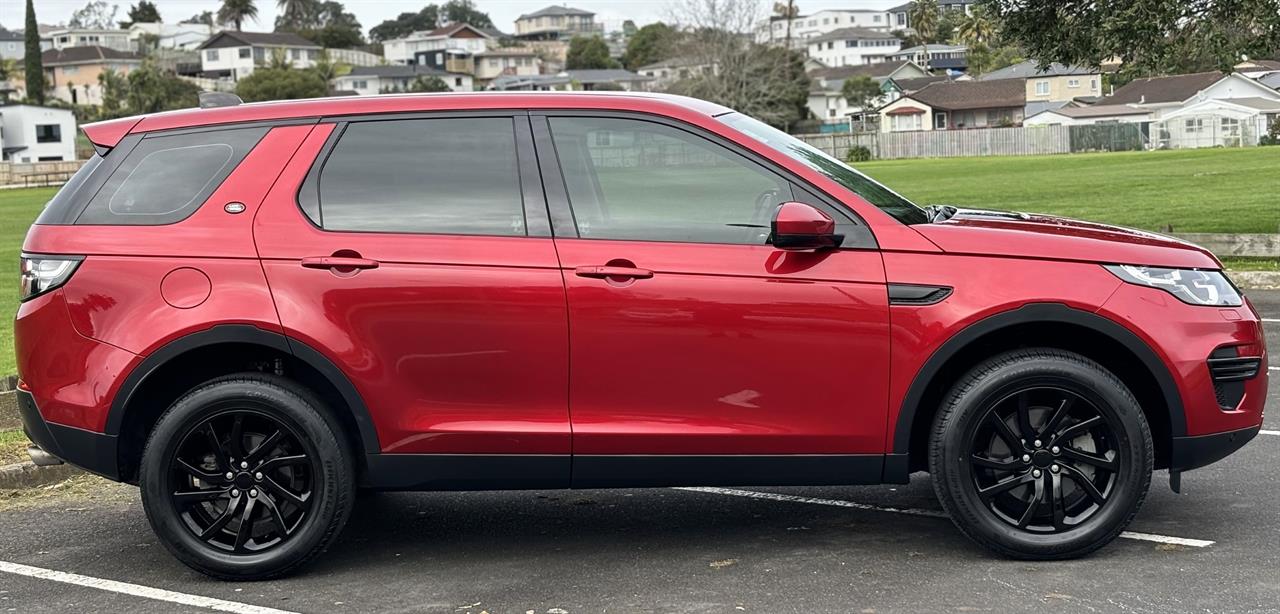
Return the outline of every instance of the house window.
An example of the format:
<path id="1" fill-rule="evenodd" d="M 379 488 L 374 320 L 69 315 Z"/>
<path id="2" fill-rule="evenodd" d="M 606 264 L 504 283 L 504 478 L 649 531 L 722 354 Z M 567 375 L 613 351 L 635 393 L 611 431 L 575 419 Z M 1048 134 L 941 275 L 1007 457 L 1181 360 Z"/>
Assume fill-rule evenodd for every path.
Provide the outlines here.
<path id="1" fill-rule="evenodd" d="M 310 49 L 306 51 L 306 55 L 308 60 L 315 61 L 319 59 L 320 55 L 320 50 Z"/>
<path id="2" fill-rule="evenodd" d="M 241 59 L 248 59 L 252 56 L 252 52 L 251 48 L 247 47 L 243 47 L 238 50 L 238 57 Z"/>
<path id="3" fill-rule="evenodd" d="M 256 47 L 252 49 L 255 63 L 260 63 L 265 61 L 266 53 L 265 48 L 260 47 Z"/>
<path id="4" fill-rule="evenodd" d="M 301 60 L 302 56 L 302 50 L 294 48 L 295 49 L 290 49 L 290 55 L 292 60 Z"/>
<path id="5" fill-rule="evenodd" d="M 833 41 L 829 41 L 828 43 L 827 41 L 827 49 L 830 50 L 834 48 L 834 43 Z"/>
<path id="6" fill-rule="evenodd" d="M 219 49 L 208 49 L 205 54 L 206 60 L 211 62 L 215 62 L 219 60 Z"/>
<path id="7" fill-rule="evenodd" d="M 1221 131 L 1225 134 L 1232 136 L 1237 136 L 1239 133 L 1240 121 L 1234 118 L 1222 117 L 1220 123 Z"/>
<path id="8" fill-rule="evenodd" d="M 368 85 L 367 80 L 362 80 L 353 82 L 353 87 L 358 90 L 367 89 Z"/>
<path id="9" fill-rule="evenodd" d="M 61 142 L 61 126 L 57 124 L 38 125 L 35 126 L 36 132 L 36 139 L 37 143 L 57 143 Z"/>
<path id="10" fill-rule="evenodd" d="M 906 13 L 898 13 L 894 16 L 896 16 L 896 22 L 898 26 L 906 26 Z"/>
<path id="11" fill-rule="evenodd" d="M 1185 120 L 1184 125 L 1184 131 L 1187 133 L 1200 133 L 1203 129 L 1203 119 L 1199 118 L 1194 118 Z"/>
<path id="12" fill-rule="evenodd" d="M 878 23 L 882 22 L 881 21 L 881 15 L 878 14 L 873 16 L 873 22 Z"/>
<path id="13" fill-rule="evenodd" d="M 459 77 L 455 77 L 455 86 L 458 87 L 462 87 L 463 85 L 463 78 Z"/>
<path id="14" fill-rule="evenodd" d="M 1050 91 L 1050 82 L 1046 80 L 1036 81 L 1035 87 L 1035 91 L 1037 96 L 1045 96 L 1049 95 Z"/>
<path id="15" fill-rule="evenodd" d="M 1098 90 L 1098 79 L 1093 77 L 1090 81 L 1090 86 L 1091 90 Z"/>
<path id="16" fill-rule="evenodd" d="M 901 114 L 891 116 L 890 127 L 892 131 L 910 131 L 921 130 L 923 114 Z"/>
<path id="17" fill-rule="evenodd" d="M 1069 79 L 1067 85 L 1070 88 L 1078 88 L 1081 82 L 1077 79 Z"/>
<path id="18" fill-rule="evenodd" d="M 944 112 L 939 112 L 934 114 L 934 128 L 938 130 L 944 130 L 948 128 L 947 119 L 947 114 Z"/>

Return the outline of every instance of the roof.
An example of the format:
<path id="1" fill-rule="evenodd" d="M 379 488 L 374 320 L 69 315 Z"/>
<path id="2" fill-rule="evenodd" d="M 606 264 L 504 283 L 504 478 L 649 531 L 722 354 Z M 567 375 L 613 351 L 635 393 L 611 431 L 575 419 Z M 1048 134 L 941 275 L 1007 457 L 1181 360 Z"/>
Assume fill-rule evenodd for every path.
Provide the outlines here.
<path id="1" fill-rule="evenodd" d="M 442 27 L 426 32 L 426 36 L 431 37 L 441 36 L 442 37 L 449 37 L 464 29 L 470 30 L 489 38 L 495 37 L 485 30 L 471 25 L 464 22 Z"/>
<path id="2" fill-rule="evenodd" d="M 949 110 L 1020 107 L 1025 106 L 1025 86 L 1022 82 L 1014 80 L 999 80 L 995 81 L 957 81 L 933 83 L 905 97 L 924 103 L 936 109 Z"/>
<path id="3" fill-rule="evenodd" d="M 563 71 L 559 74 L 567 76 L 571 79 L 580 83 L 594 83 L 628 81 L 651 81 L 652 77 L 644 76 L 622 69 L 578 69 Z"/>
<path id="4" fill-rule="evenodd" d="M 675 57 L 638 67 L 636 71 L 654 70 L 664 68 L 691 67 L 708 64 L 704 61 L 685 57 Z"/>
<path id="5" fill-rule="evenodd" d="M 1215 71 L 1201 73 L 1136 79 L 1118 89 L 1111 95 L 1099 102 L 1106 105 L 1123 104 L 1145 104 L 1180 102 L 1187 100 L 1202 90 L 1225 78 L 1223 73 Z"/>
<path id="6" fill-rule="evenodd" d="M 1259 97 L 1243 97 L 1239 98 L 1235 98 L 1213 99 L 1202 101 L 1194 105 L 1189 105 L 1187 108 L 1218 103 L 1237 106 L 1255 110 L 1264 113 L 1273 113 L 1280 112 L 1280 100 L 1271 99 Z"/>
<path id="7" fill-rule="evenodd" d="M 810 76 L 816 79 L 841 80 L 860 75 L 865 75 L 874 78 L 886 78 L 910 62 L 906 60 L 886 62 L 820 69 L 812 72 Z"/>
<path id="8" fill-rule="evenodd" d="M 517 21 L 523 20 L 529 18 L 533 18 L 545 16 L 594 16 L 592 12 L 565 6 L 560 6 L 552 5 L 534 12 L 520 15 L 517 19 Z"/>
<path id="9" fill-rule="evenodd" d="M 100 46 L 83 46 L 58 49 L 50 49 L 41 53 L 41 61 L 44 66 L 54 66 L 70 64 L 93 63 L 109 60 L 114 61 L 142 61 L 143 56 L 134 52 L 128 52 Z"/>
<path id="10" fill-rule="evenodd" d="M 936 44 L 929 44 L 927 47 L 930 54 L 936 53 L 953 52 L 964 52 L 968 50 L 968 46 L 962 45 Z M 925 49 L 925 45 L 920 45 L 912 47 L 901 49 L 895 52 L 894 55 L 898 55 L 912 53 L 922 53 Z"/>
<path id="11" fill-rule="evenodd" d="M 877 31 L 861 27 L 848 27 L 835 30 L 822 35 L 804 40 L 805 44 L 839 40 L 859 40 L 890 39 L 897 40 L 897 37 L 889 33 Z"/>
<path id="12" fill-rule="evenodd" d="M 444 76 L 452 74 L 429 66 L 419 65 L 380 65 L 378 66 L 360 66 L 352 67 L 351 71 L 342 77 L 367 77 L 390 78 L 410 78 L 420 76 Z"/>
<path id="13" fill-rule="evenodd" d="M 535 51 L 527 48 L 509 47 L 501 47 L 497 48 L 492 48 L 474 55 L 477 57 L 494 57 L 527 56 L 535 56 L 539 54 Z"/>
<path id="14" fill-rule="evenodd" d="M 1045 111 L 1071 118 L 1088 118 L 1135 115 L 1147 115 L 1150 111 L 1122 104 L 1097 105 L 1082 107 L 1065 106 L 1051 111 Z"/>
<path id="15" fill-rule="evenodd" d="M 903 93 L 909 93 L 917 91 L 933 83 L 949 81 L 951 77 L 945 76 L 928 76 L 923 77 L 900 79 L 892 79 L 892 81 Z"/>
<path id="16" fill-rule="evenodd" d="M 1258 81 L 1263 84 L 1274 89 L 1280 90 L 1280 72 L 1276 72 L 1265 75 L 1258 78 Z"/>
<path id="17" fill-rule="evenodd" d="M 24 40 L 23 32 L 19 31 L 11 31 L 0 27 L 0 41 L 20 41 Z"/>
<path id="18" fill-rule="evenodd" d="M 1237 71 L 1243 71 L 1256 72 L 1262 70 L 1280 71 L 1280 60 L 1271 60 L 1264 59 L 1260 60 L 1248 60 L 1236 65 Z"/>
<path id="19" fill-rule="evenodd" d="M 292 32 L 251 32 L 224 30 L 214 35 L 200 45 L 198 49 L 250 46 L 281 46 L 315 48 L 319 50 L 321 46 Z"/>
<path id="20" fill-rule="evenodd" d="M 1098 74 L 1100 71 L 1081 66 L 1063 64 L 1055 62 L 1040 70 L 1038 63 L 1033 60 L 1023 62 L 994 71 L 981 76 L 979 80 L 1023 79 L 1037 77 L 1045 77 Z"/>
<path id="21" fill-rule="evenodd" d="M 908 12 L 911 8 L 913 2 L 909 2 L 887 9 L 886 12 L 891 13 L 897 13 Z"/>

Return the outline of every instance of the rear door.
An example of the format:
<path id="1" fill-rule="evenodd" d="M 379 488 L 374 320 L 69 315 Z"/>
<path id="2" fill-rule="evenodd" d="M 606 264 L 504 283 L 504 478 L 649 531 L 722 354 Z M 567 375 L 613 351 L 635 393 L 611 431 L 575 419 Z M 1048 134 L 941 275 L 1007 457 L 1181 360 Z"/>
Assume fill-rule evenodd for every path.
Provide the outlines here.
<path id="1" fill-rule="evenodd" d="M 384 457 L 414 455 L 422 462 L 398 465 L 402 486 L 448 486 L 450 479 L 467 479 L 469 487 L 559 485 L 567 483 L 570 436 L 567 403 L 567 324 L 565 298 L 530 139 L 527 114 L 514 112 L 357 118 L 320 126 L 299 155 L 307 155 L 304 171 L 295 162 L 255 225 L 255 237 L 286 334 L 325 354 L 354 381 L 375 423 Z"/>

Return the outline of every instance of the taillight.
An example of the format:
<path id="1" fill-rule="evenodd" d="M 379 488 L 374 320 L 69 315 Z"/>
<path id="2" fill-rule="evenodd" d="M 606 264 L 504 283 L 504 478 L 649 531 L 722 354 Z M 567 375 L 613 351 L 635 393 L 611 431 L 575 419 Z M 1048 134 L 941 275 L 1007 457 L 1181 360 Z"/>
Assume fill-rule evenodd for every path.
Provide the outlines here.
<path id="1" fill-rule="evenodd" d="M 79 256 L 69 256 L 63 255 L 53 256 L 22 254 L 20 258 L 21 268 L 20 301 L 25 301 L 60 287 L 69 280 L 84 257 Z"/>

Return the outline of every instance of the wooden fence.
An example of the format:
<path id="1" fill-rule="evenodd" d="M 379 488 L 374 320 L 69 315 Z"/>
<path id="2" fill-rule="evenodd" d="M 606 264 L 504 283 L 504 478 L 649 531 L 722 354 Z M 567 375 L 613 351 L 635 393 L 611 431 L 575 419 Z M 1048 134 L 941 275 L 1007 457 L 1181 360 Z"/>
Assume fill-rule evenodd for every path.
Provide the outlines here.
<path id="1" fill-rule="evenodd" d="M 1072 149 L 1071 130 L 1066 126 L 1042 126 L 963 130 L 891 132 L 806 134 L 797 137 L 839 159 L 845 159 L 850 148 L 856 145 L 868 148 L 874 159 L 889 159 L 976 156 L 1009 156 L 1071 153 Z"/>

